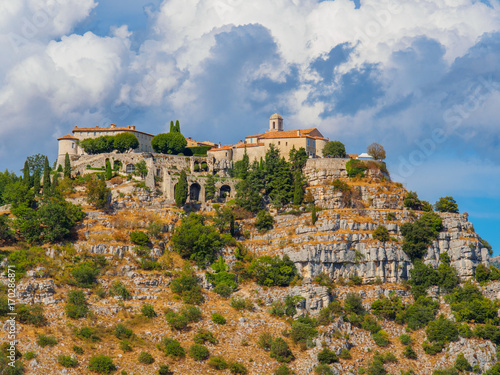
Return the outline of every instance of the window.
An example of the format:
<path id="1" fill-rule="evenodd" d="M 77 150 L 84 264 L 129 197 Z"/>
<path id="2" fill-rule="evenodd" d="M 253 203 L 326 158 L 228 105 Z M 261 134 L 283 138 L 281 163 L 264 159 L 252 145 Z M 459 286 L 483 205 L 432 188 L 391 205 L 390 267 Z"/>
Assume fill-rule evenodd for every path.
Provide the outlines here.
<path id="1" fill-rule="evenodd" d="M 275 122 L 273 120 L 273 129 L 275 129 Z"/>
<path id="2" fill-rule="evenodd" d="M 307 146 L 309 146 L 309 139 L 307 139 Z"/>
<path id="3" fill-rule="evenodd" d="M 126 168 L 126 172 L 127 174 L 131 174 L 135 172 L 135 165 L 133 164 L 128 164 Z"/>
<path id="4" fill-rule="evenodd" d="M 73 150 L 74 149 L 75 143 L 73 141 L 72 146 Z"/>
<path id="5" fill-rule="evenodd" d="M 312 140 L 312 146 L 315 147 L 315 140 Z"/>
<path id="6" fill-rule="evenodd" d="M 287 141 L 285 145 L 287 146 Z"/>
<path id="7" fill-rule="evenodd" d="M 280 145 L 280 141 L 278 141 L 278 145 Z"/>
<path id="8" fill-rule="evenodd" d="M 94 136 L 96 136 L 97 132 L 94 132 Z"/>

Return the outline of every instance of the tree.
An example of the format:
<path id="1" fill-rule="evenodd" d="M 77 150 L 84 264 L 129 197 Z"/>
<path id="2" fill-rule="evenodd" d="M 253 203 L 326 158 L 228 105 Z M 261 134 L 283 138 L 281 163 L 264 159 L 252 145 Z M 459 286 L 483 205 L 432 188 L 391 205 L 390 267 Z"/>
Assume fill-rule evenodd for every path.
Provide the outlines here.
<path id="1" fill-rule="evenodd" d="M 28 162 L 26 159 L 23 170 L 23 182 L 26 186 L 30 187 L 30 175 Z"/>
<path id="2" fill-rule="evenodd" d="M 3 196 L 4 192 L 8 186 L 13 184 L 18 181 L 18 177 L 13 172 L 9 172 L 6 168 L 5 172 L 0 172 L 0 205 L 4 205 L 5 201 Z"/>
<path id="3" fill-rule="evenodd" d="M 174 132 L 178 133 L 182 132 L 180 130 L 180 125 L 179 120 L 176 120 L 174 128 Z"/>
<path id="4" fill-rule="evenodd" d="M 459 212 L 457 203 L 456 202 L 451 196 L 445 196 L 447 197 L 442 197 L 435 203 L 434 207 L 436 211 L 441 212 L 457 213 Z"/>
<path id="5" fill-rule="evenodd" d="M 170 126 L 169 131 L 170 133 L 175 132 L 174 123 L 172 119 L 170 122 Z"/>
<path id="6" fill-rule="evenodd" d="M 234 166 L 234 173 L 235 177 L 242 179 L 244 179 L 247 177 L 249 170 L 249 157 L 247 153 L 246 147 L 245 146 L 244 154 L 242 160 L 237 161 Z"/>
<path id="7" fill-rule="evenodd" d="M 289 160 L 292 165 L 292 169 L 294 172 L 299 171 L 301 172 L 303 167 L 304 167 L 308 159 L 308 155 L 303 147 L 299 148 L 300 149 L 296 151 L 295 146 L 290 150 L 289 155 Z"/>
<path id="8" fill-rule="evenodd" d="M 175 132 L 170 132 L 168 133 L 162 133 L 157 135 L 152 139 L 151 144 L 155 152 L 159 153 L 176 155 L 184 151 L 184 149 L 187 145 L 187 142 L 185 138 L 181 133 Z"/>
<path id="9" fill-rule="evenodd" d="M 135 149 L 139 146 L 139 142 L 137 138 L 134 134 L 127 132 L 123 132 L 125 133 L 119 133 L 118 135 L 114 136 L 114 143 L 113 141 L 114 148 L 120 152 L 124 152 L 130 149 Z"/>
<path id="10" fill-rule="evenodd" d="M 14 234 L 10 227 L 10 221 L 7 215 L 0 215 L 0 241 L 4 241 L 12 239 L 14 236 Z"/>
<path id="11" fill-rule="evenodd" d="M 91 179 L 87 184 L 86 189 L 87 203 L 92 205 L 96 208 L 101 209 L 107 207 L 109 201 L 111 196 L 111 191 L 106 185 L 105 181 L 100 180 L 95 180 Z"/>
<path id="12" fill-rule="evenodd" d="M 339 141 L 330 141 L 325 144 L 325 145 L 322 152 L 323 152 L 323 157 L 327 157 L 328 156 L 333 157 L 342 158 L 346 157 L 346 152 L 345 147 L 343 143 Z"/>
<path id="13" fill-rule="evenodd" d="M 188 188 L 187 177 L 186 173 L 183 169 L 180 174 L 179 180 L 174 189 L 174 196 L 177 207 L 182 207 L 185 203 L 187 199 L 188 193 Z"/>
<path id="14" fill-rule="evenodd" d="M 50 189 L 51 184 L 50 177 L 50 171 L 49 162 L 47 157 L 46 156 L 44 161 L 43 178 L 43 191 L 44 195 L 48 194 Z"/>
<path id="15" fill-rule="evenodd" d="M 210 200 L 215 198 L 216 187 L 215 186 L 215 180 L 214 176 L 210 174 L 207 179 L 205 185 L 205 198 L 206 200 Z"/>
<path id="16" fill-rule="evenodd" d="M 66 178 L 70 178 L 71 176 L 71 164 L 70 160 L 69 155 L 70 154 L 66 153 L 65 158 L 64 173 L 64 177 Z"/>
<path id="17" fill-rule="evenodd" d="M 386 154 L 385 150 L 382 145 L 381 145 L 377 143 L 371 143 L 367 148 L 367 153 L 371 156 L 376 160 L 383 160 L 386 158 Z"/>
<path id="18" fill-rule="evenodd" d="M 138 163 L 135 164 L 135 173 L 144 178 L 146 177 L 148 173 L 148 169 L 144 160 L 143 160 Z"/>
<path id="19" fill-rule="evenodd" d="M 106 159 L 106 180 L 110 180 L 112 177 L 113 176 L 112 171 L 110 160 Z"/>
<path id="20" fill-rule="evenodd" d="M 41 187 L 40 175 L 40 171 L 38 170 L 36 170 L 34 176 L 33 188 L 35 195 L 38 195 L 40 191 Z"/>

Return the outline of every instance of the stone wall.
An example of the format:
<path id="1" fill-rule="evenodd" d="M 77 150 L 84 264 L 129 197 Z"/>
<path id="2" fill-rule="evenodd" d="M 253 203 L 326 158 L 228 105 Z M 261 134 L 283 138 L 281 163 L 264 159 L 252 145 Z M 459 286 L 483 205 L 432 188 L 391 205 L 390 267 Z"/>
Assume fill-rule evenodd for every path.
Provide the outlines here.
<path id="1" fill-rule="evenodd" d="M 348 158 L 317 158 L 315 159 L 308 159 L 303 170 L 305 176 L 310 186 L 321 185 L 329 183 L 334 179 L 343 177 L 347 177 L 346 164 L 350 159 Z"/>

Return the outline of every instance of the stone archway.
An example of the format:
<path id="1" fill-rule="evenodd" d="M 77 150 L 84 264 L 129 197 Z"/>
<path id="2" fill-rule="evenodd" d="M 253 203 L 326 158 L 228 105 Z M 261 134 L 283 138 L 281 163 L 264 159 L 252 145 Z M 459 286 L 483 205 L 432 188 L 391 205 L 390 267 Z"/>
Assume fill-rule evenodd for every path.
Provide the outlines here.
<path id="1" fill-rule="evenodd" d="M 189 197 L 190 201 L 199 201 L 201 189 L 201 187 L 198 183 L 194 182 L 196 183 L 191 184 L 189 191 Z"/>
<path id="2" fill-rule="evenodd" d="M 231 193 L 231 187 L 228 185 L 222 185 L 220 189 L 220 195 L 219 193 L 220 198 L 224 199 L 230 197 Z"/>

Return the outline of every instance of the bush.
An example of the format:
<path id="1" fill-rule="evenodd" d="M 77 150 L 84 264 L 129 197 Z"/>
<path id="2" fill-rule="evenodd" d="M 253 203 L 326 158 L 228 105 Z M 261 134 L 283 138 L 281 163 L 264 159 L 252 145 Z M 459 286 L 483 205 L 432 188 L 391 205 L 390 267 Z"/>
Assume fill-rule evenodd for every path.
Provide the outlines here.
<path id="1" fill-rule="evenodd" d="M 224 316 L 219 313 L 213 313 L 212 316 L 212 321 L 217 324 L 222 325 L 226 324 L 226 320 Z"/>
<path id="2" fill-rule="evenodd" d="M 346 164 L 346 169 L 348 176 L 348 177 L 352 178 L 357 177 L 364 177 L 364 174 L 367 169 L 367 167 L 364 162 L 356 159 L 350 159 Z"/>
<path id="3" fill-rule="evenodd" d="M 388 346 L 390 343 L 387 333 L 381 330 L 374 334 L 372 334 L 373 341 L 374 340 L 377 345 L 377 346 L 384 347 Z"/>
<path id="4" fill-rule="evenodd" d="M 170 132 L 168 133 L 162 133 L 157 135 L 152 139 L 151 144 L 155 152 L 159 153 L 177 155 L 183 152 L 186 147 L 187 142 L 183 135 L 179 132 Z"/>
<path id="5" fill-rule="evenodd" d="M 130 241 L 139 246 L 146 246 L 148 245 L 150 241 L 149 236 L 145 233 L 141 231 L 134 231 L 130 233 Z"/>
<path id="6" fill-rule="evenodd" d="M 188 326 L 189 321 L 188 319 L 185 315 L 174 312 L 176 311 L 169 310 L 171 311 L 167 311 L 165 315 L 167 322 L 172 330 L 183 330 L 187 328 Z"/>
<path id="7" fill-rule="evenodd" d="M 259 285 L 270 286 L 287 286 L 298 276 L 298 272 L 293 261 L 286 255 L 281 259 L 277 257 L 262 256 L 257 259 L 253 260 L 248 269 L 248 271 L 252 277 L 254 277 Z"/>
<path id="8" fill-rule="evenodd" d="M 346 152 L 345 147 L 343 143 L 339 141 L 330 141 L 325 144 L 325 145 L 322 151 L 322 153 L 324 157 L 345 158 L 346 156 Z"/>
<path id="9" fill-rule="evenodd" d="M 165 364 L 161 365 L 160 366 L 158 372 L 159 375 L 170 375 L 174 373 L 171 371 L 169 366 Z"/>
<path id="10" fill-rule="evenodd" d="M 426 255 L 428 247 L 437 236 L 442 228 L 442 221 L 439 215 L 428 212 L 420 216 L 422 217 L 413 223 L 406 223 L 401 226 L 401 232 L 404 238 L 403 249 L 410 258 L 411 260 L 423 258 Z"/>
<path id="11" fill-rule="evenodd" d="M 248 299 L 245 299 L 241 297 L 232 297 L 229 305 L 239 311 L 240 310 L 244 310 L 244 309 L 248 310 L 252 310 L 254 307 L 254 305 L 252 301 Z"/>
<path id="12" fill-rule="evenodd" d="M 403 313 L 404 309 L 401 298 L 395 295 L 390 295 L 389 299 L 385 295 L 380 295 L 379 299 L 375 301 L 371 304 L 371 310 L 376 317 L 391 320 L 395 320 L 398 315 L 400 316 Z"/>
<path id="13" fill-rule="evenodd" d="M 70 356 L 64 355 L 59 355 L 57 359 L 58 363 L 64 367 L 71 368 L 77 367 L 78 363 L 78 361 Z"/>
<path id="14" fill-rule="evenodd" d="M 415 351 L 413 349 L 411 345 L 407 345 L 405 348 L 405 350 L 403 352 L 404 357 L 408 358 L 409 359 L 417 359 L 417 355 Z"/>
<path id="15" fill-rule="evenodd" d="M 318 375 L 332 375 L 334 374 L 333 370 L 327 365 L 325 364 L 321 364 L 317 366 L 316 366 L 314 370 L 314 373 Z"/>
<path id="16" fill-rule="evenodd" d="M 120 343 L 120 349 L 124 352 L 129 352 L 133 351 L 132 347 L 129 342 L 130 341 L 125 340 L 121 340 Z"/>
<path id="17" fill-rule="evenodd" d="M 336 179 L 332 181 L 332 187 L 334 191 L 338 191 L 343 192 L 349 191 L 351 189 L 349 185 L 345 182 L 338 179 Z"/>
<path id="18" fill-rule="evenodd" d="M 190 357 L 197 361 L 203 361 L 208 359 L 209 357 L 209 352 L 208 348 L 203 345 L 197 344 L 195 344 L 190 347 L 189 352 Z"/>
<path id="19" fill-rule="evenodd" d="M 240 374 L 244 375 L 248 373 L 248 371 L 244 365 L 238 362 L 234 361 L 228 363 L 228 367 L 232 375 L 233 374 Z"/>
<path id="20" fill-rule="evenodd" d="M 100 337 L 96 334 L 95 333 L 93 329 L 89 327 L 82 327 L 82 328 L 78 330 L 77 328 L 75 331 L 75 335 L 79 338 L 83 340 L 88 340 L 92 342 L 95 342 L 100 341 Z"/>
<path id="21" fill-rule="evenodd" d="M 348 293 L 344 302 L 344 308 L 347 314 L 352 313 L 359 315 L 364 315 L 366 312 L 363 306 L 361 297 L 358 295 L 353 293 Z"/>
<path id="22" fill-rule="evenodd" d="M 164 338 L 163 340 L 164 350 L 165 354 L 174 358 L 183 358 L 185 355 L 185 351 L 177 340 L 169 338 Z"/>
<path id="23" fill-rule="evenodd" d="M 457 324 L 445 318 L 444 315 L 440 315 L 438 319 L 433 321 L 429 322 L 428 326 L 426 330 L 427 337 L 430 342 L 441 342 L 445 343 L 458 340 L 459 334 Z"/>
<path id="24" fill-rule="evenodd" d="M 41 335 L 38 335 L 36 343 L 41 347 L 49 346 L 53 347 L 54 346 L 58 343 L 58 340 L 53 336 L 48 336 L 43 334 L 39 334 Z"/>
<path id="25" fill-rule="evenodd" d="M 439 309 L 439 303 L 429 298 L 420 296 L 415 303 L 408 307 L 408 308 L 404 315 L 404 321 L 408 324 L 408 328 L 413 330 L 417 330 L 422 328 L 426 326 L 430 321 L 434 320 L 436 314 Z"/>
<path id="26" fill-rule="evenodd" d="M 185 307 L 181 308 L 180 313 L 181 314 L 187 318 L 189 323 L 200 321 L 202 318 L 202 314 L 201 309 L 195 306 L 183 306 Z"/>
<path id="27" fill-rule="evenodd" d="M 226 361 L 221 357 L 217 356 L 214 356 L 210 358 L 207 365 L 217 370 L 224 370 L 228 368 L 228 365 Z"/>
<path id="28" fill-rule="evenodd" d="M 403 334 L 399 336 L 399 338 L 400 342 L 404 345 L 410 345 L 412 343 L 412 339 L 410 335 L 406 334 Z"/>
<path id="29" fill-rule="evenodd" d="M 185 304 L 186 303 L 195 304 L 199 304 L 203 303 L 204 299 L 201 286 L 199 285 L 198 280 L 193 271 L 189 269 L 185 269 L 182 274 L 171 282 L 170 287 L 173 292 L 181 296 Z"/>
<path id="30" fill-rule="evenodd" d="M 82 347 L 75 345 L 73 345 L 72 349 L 75 353 L 80 355 L 84 353 L 84 351 Z"/>
<path id="31" fill-rule="evenodd" d="M 46 323 L 46 319 L 44 313 L 43 306 L 39 304 L 31 305 L 20 304 L 16 306 L 17 316 L 20 322 L 25 324 L 29 324 L 38 327 L 44 326 Z"/>
<path id="32" fill-rule="evenodd" d="M 70 318 L 74 319 L 78 319 L 83 318 L 87 316 L 89 310 L 85 298 L 85 294 L 81 291 L 73 291 L 69 293 L 67 302 L 65 306 L 66 315 Z"/>
<path id="33" fill-rule="evenodd" d="M 109 374 L 115 371 L 116 371 L 116 367 L 110 357 L 105 355 L 100 355 L 92 357 L 89 361 L 89 369 L 94 372 L 96 372 L 102 374 Z"/>
<path id="34" fill-rule="evenodd" d="M 287 366 L 283 364 L 284 365 L 280 365 L 273 373 L 273 375 L 292 375 L 293 373 L 291 369 Z"/>
<path id="35" fill-rule="evenodd" d="M 345 349 L 343 349 L 338 357 L 345 360 L 349 360 L 352 359 L 352 356 L 349 350 Z"/>
<path id="36" fill-rule="evenodd" d="M 300 321 L 293 322 L 291 328 L 290 335 L 292 339 L 295 343 L 300 343 L 298 342 L 306 343 L 308 339 L 315 337 L 318 333 L 314 326 L 310 323 L 305 323 Z"/>
<path id="37" fill-rule="evenodd" d="M 213 334 L 213 333 L 208 330 L 202 329 L 198 329 L 198 330 L 194 337 L 194 342 L 198 344 L 204 344 L 205 342 L 209 342 L 213 344 L 217 344 L 219 342 L 218 341 Z"/>
<path id="38" fill-rule="evenodd" d="M 127 338 L 128 339 L 132 337 L 133 335 L 133 331 L 130 329 L 125 327 L 122 323 L 119 323 L 114 326 L 114 334 L 116 338 L 121 339 Z"/>
<path id="39" fill-rule="evenodd" d="M 388 230 L 384 225 L 379 225 L 376 229 L 373 234 L 373 238 L 381 242 L 386 242 L 390 240 L 390 238 Z"/>
<path id="40" fill-rule="evenodd" d="M 260 232 L 264 232 L 267 231 L 273 227 L 274 221 L 273 217 L 265 210 L 261 210 L 257 215 L 257 218 L 255 222 L 255 226 Z"/>
<path id="41" fill-rule="evenodd" d="M 279 337 L 272 341 L 270 350 L 270 354 L 271 358 L 275 358 L 278 362 L 282 362 L 287 363 L 293 360 L 294 357 L 288 345 L 285 340 Z"/>
<path id="42" fill-rule="evenodd" d="M 429 355 L 434 355 L 441 352 L 442 351 L 444 347 L 444 343 L 442 342 L 429 343 L 428 341 L 424 341 L 422 344 L 422 348 L 423 348 L 425 353 Z"/>
<path id="43" fill-rule="evenodd" d="M 458 375 L 458 371 L 454 368 L 446 368 L 448 369 L 437 370 L 433 371 L 432 375 Z"/>
<path id="44" fill-rule="evenodd" d="M 457 357 L 454 366 L 454 368 L 460 372 L 468 372 L 472 370 L 472 367 L 468 361 L 465 357 L 463 353 L 460 353 Z"/>
<path id="45" fill-rule="evenodd" d="M 370 331 L 373 335 L 381 330 L 381 327 L 374 318 L 368 315 L 366 315 L 362 324 L 362 328 L 365 330 Z"/>
<path id="46" fill-rule="evenodd" d="M 110 295 L 115 296 L 119 296 L 123 300 L 127 300 L 131 299 L 131 295 L 125 286 L 119 281 L 115 281 L 112 285 L 110 289 Z"/>
<path id="47" fill-rule="evenodd" d="M 142 315 L 148 318 L 153 318 L 157 316 L 156 311 L 155 313 L 154 307 L 150 304 L 144 304 L 141 310 Z"/>
<path id="48" fill-rule="evenodd" d="M 36 358 L 36 356 L 35 352 L 31 351 L 27 351 L 29 352 L 26 352 L 23 356 L 24 359 L 29 360 Z"/>
<path id="49" fill-rule="evenodd" d="M 234 287 L 227 283 L 223 283 L 225 282 L 218 284 L 214 287 L 213 291 L 218 294 L 222 297 L 227 298 L 229 298 L 234 291 Z"/>
<path id="50" fill-rule="evenodd" d="M 284 301 L 277 301 L 273 302 L 271 309 L 268 311 L 273 315 L 278 316 L 282 316 L 287 315 L 285 316 L 293 317 L 297 312 L 297 304 L 305 298 L 299 295 L 294 296 L 290 295 L 286 295 Z"/>
<path id="51" fill-rule="evenodd" d="M 449 303 L 457 321 L 462 322 L 466 322 L 485 323 L 489 321 L 498 323 L 498 316 L 497 309 L 494 302 L 483 296 L 480 290 L 470 282 L 466 282 L 462 287 L 458 287 L 450 294 L 445 298 Z"/>
<path id="52" fill-rule="evenodd" d="M 72 270 L 72 275 L 75 281 L 75 285 L 82 287 L 89 288 L 93 287 L 97 281 L 97 277 L 101 271 L 93 265 L 89 263 L 82 263 Z"/>
<path id="53" fill-rule="evenodd" d="M 147 365 L 154 363 L 155 361 L 153 357 L 150 353 L 145 352 L 141 352 L 138 358 L 138 360 L 139 362 L 145 364 L 149 364 Z"/>
<path id="54" fill-rule="evenodd" d="M 93 206 L 97 209 L 103 209 L 107 207 L 111 199 L 111 191 L 106 185 L 105 181 L 99 180 L 90 180 L 86 186 L 86 197 L 87 203 Z"/>
<path id="55" fill-rule="evenodd" d="M 448 196 L 446 197 L 442 197 L 435 203 L 434 207 L 436 211 L 441 212 L 457 213 L 459 212 L 457 203 L 456 202 L 453 198 L 453 197 Z"/>
<path id="56" fill-rule="evenodd" d="M 317 358 L 319 363 L 322 364 L 331 364 L 337 362 L 338 362 L 338 358 L 335 352 L 332 351 L 325 347 L 322 351 L 318 353 Z"/>
<path id="57" fill-rule="evenodd" d="M 258 346 L 267 351 L 269 351 L 271 348 L 273 341 L 273 336 L 268 332 L 263 332 L 259 337 L 258 341 L 257 342 Z"/>

